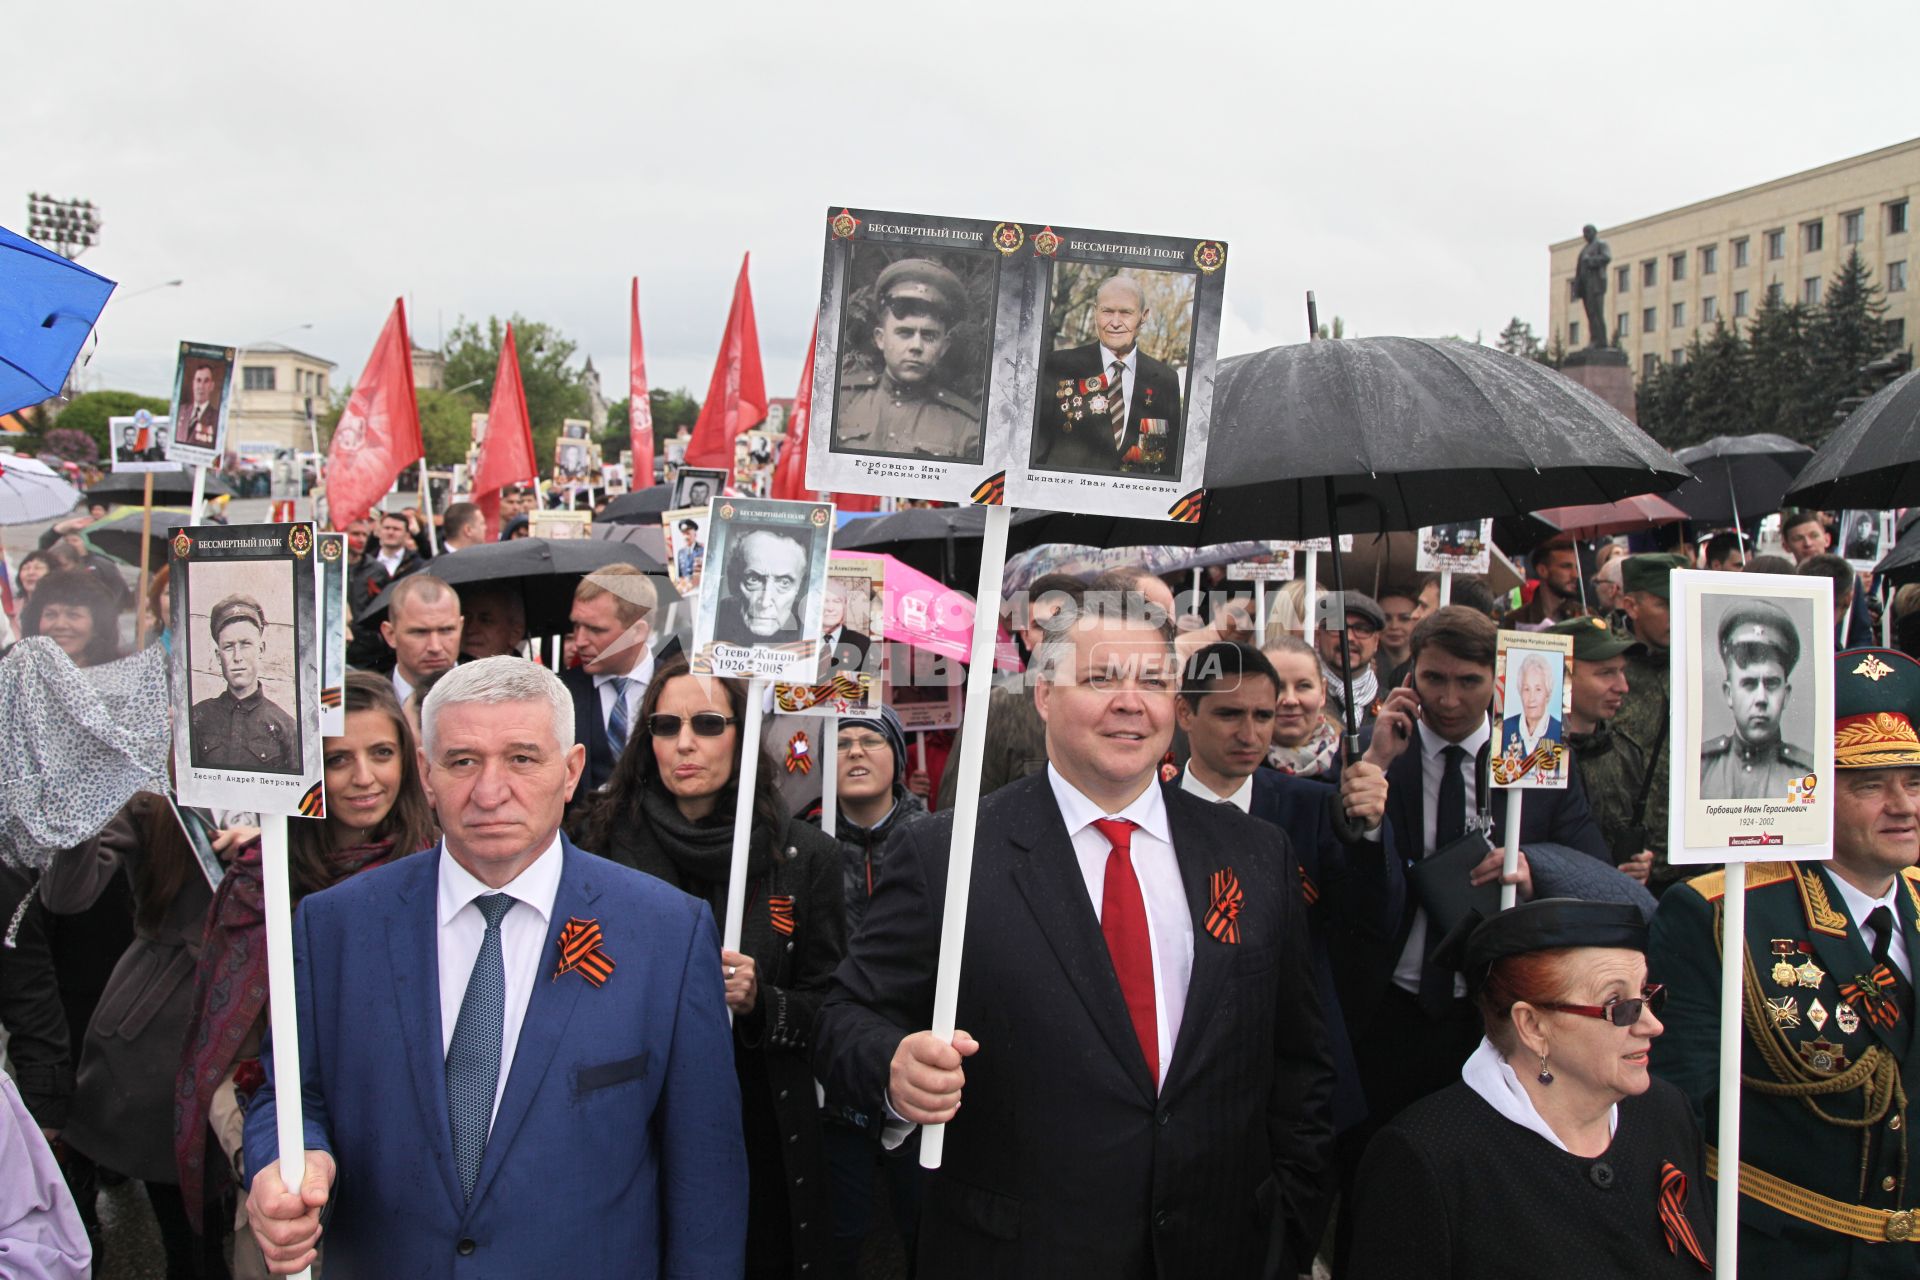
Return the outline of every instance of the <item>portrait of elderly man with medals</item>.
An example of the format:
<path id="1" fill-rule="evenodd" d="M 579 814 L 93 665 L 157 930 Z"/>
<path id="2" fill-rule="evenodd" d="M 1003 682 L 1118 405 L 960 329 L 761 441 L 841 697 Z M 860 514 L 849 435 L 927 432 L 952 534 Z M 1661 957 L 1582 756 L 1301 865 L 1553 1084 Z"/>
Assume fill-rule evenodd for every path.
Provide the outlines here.
<path id="1" fill-rule="evenodd" d="M 1140 276 L 1123 272 L 1108 276 L 1098 287 L 1092 306 L 1093 341 L 1052 351 L 1046 356 L 1038 392 L 1039 418 L 1034 437 L 1032 466 L 1046 469 L 1177 475 L 1183 387 L 1175 368 L 1143 350 L 1139 341 L 1151 311 Z"/>
<path id="2" fill-rule="evenodd" d="M 1855 649 L 1835 655 L 1834 771 L 1830 778 L 1834 815 L 1830 861 L 1746 863 L 1746 934 L 1729 953 L 1744 966 L 1740 1254 L 1749 1274 L 1823 1280 L 1920 1274 L 1920 1229 L 1909 1140 L 1912 1098 L 1920 1094 L 1920 1048 L 1913 1043 L 1913 962 L 1920 957 L 1920 742 L 1913 719 L 1920 704 L 1920 662 L 1891 649 Z M 1712 871 L 1666 892 L 1652 926 L 1648 967 L 1673 995 L 1652 1069 L 1687 1093 L 1708 1137 L 1709 1174 L 1717 1165 L 1721 912 L 1727 871 Z"/>

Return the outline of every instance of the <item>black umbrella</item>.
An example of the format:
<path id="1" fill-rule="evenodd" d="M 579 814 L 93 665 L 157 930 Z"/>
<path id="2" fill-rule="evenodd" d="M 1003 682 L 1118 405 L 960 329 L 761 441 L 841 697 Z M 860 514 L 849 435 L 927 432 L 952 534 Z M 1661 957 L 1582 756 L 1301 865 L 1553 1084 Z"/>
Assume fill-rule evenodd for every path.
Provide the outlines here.
<path id="1" fill-rule="evenodd" d="M 644 489 L 625 493 L 613 499 L 596 518 L 596 523 L 633 524 L 650 524 L 658 527 L 660 516 L 671 507 L 672 485 L 654 485 Z"/>
<path id="2" fill-rule="evenodd" d="M 834 531 L 834 550 L 860 550 L 888 554 L 945 583 L 959 585 L 977 582 L 986 509 L 977 505 L 939 508 L 911 508 L 885 515 L 852 519 Z M 1198 526 L 1165 521 L 1021 510 L 1010 517 L 1008 549 L 1011 554 L 1049 543 L 1101 546 L 1197 545 Z"/>
<path id="3" fill-rule="evenodd" d="M 553 540 L 528 538 L 476 545 L 433 558 L 422 570 L 458 588 L 482 584 L 492 587 L 517 587 L 522 591 L 528 636 L 555 634 L 568 630 L 574 589 L 584 575 L 615 564 L 630 564 L 649 574 L 658 596 L 659 616 L 680 596 L 671 584 L 662 565 L 629 543 L 586 539 Z M 371 625 L 383 619 L 386 611 L 385 593 L 376 596 L 354 619 L 356 624 Z"/>
<path id="4" fill-rule="evenodd" d="M 1676 455 L 1696 476 L 1669 496 L 1693 521 L 1713 525 L 1740 525 L 1742 521 L 1779 509 L 1789 487 L 1813 455 L 1811 448 L 1777 434 L 1759 433 L 1743 436 L 1723 436 L 1679 450 Z"/>
<path id="5" fill-rule="evenodd" d="M 130 566 L 140 565 L 142 533 L 146 512 L 142 505 L 114 511 L 79 530 L 83 537 L 96 551 Z M 149 566 L 156 569 L 167 563 L 167 544 L 174 529 L 191 523 L 190 514 L 183 508 L 155 507 L 151 513 L 151 523 L 147 538 L 150 548 Z"/>
<path id="6" fill-rule="evenodd" d="M 125 472 L 109 473 L 84 491 L 89 499 L 103 499 L 115 503 L 139 502 L 143 500 L 145 474 L 153 475 L 155 501 L 191 501 L 193 477 L 192 470 L 176 469 L 147 473 Z M 207 498 L 232 494 L 232 490 L 216 472 L 208 470 L 203 497 Z"/>
<path id="7" fill-rule="evenodd" d="M 1344 531 L 1409 530 L 1445 521 L 1516 515 L 1551 506 L 1612 501 L 1635 494 L 1671 490 L 1689 475 L 1666 451 L 1600 398 L 1544 365 L 1465 342 L 1387 337 L 1313 342 L 1230 358 L 1218 366 L 1206 474 L 1208 492 L 1198 532 L 1205 542 L 1335 536 Z M 1346 701 L 1349 751 L 1358 751 L 1350 689 Z M 1334 589 L 1345 589 L 1340 555 L 1333 556 Z"/>
<path id="8" fill-rule="evenodd" d="M 1856 408 L 1803 468 L 1786 495 L 1797 506 L 1829 509 L 1883 510 L 1920 503 L 1920 369 L 1899 378 Z"/>

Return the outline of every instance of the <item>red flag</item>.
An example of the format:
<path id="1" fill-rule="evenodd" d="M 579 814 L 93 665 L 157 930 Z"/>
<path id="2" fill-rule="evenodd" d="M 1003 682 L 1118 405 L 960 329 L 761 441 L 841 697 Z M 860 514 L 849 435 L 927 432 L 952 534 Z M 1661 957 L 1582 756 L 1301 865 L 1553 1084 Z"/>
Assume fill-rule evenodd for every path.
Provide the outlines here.
<path id="1" fill-rule="evenodd" d="M 424 453 L 413 381 L 411 349 L 402 299 L 397 300 L 331 439 L 325 473 L 329 522 L 336 531 L 367 515 L 391 487 L 399 472 L 421 460 Z"/>
<path id="2" fill-rule="evenodd" d="M 632 283 L 631 312 L 629 411 L 631 446 L 634 460 L 633 475 L 629 477 L 629 488 L 635 491 L 653 486 L 655 449 L 650 401 L 645 368 L 638 295 L 638 282 L 636 276 Z"/>
<path id="3" fill-rule="evenodd" d="M 819 494 L 806 487 L 806 473 L 812 389 L 814 374 L 814 342 L 817 338 L 817 323 L 816 319 L 814 337 L 809 343 L 791 417 L 787 426 L 786 439 L 772 476 L 771 496 L 776 499 L 807 501 L 819 501 Z"/>
<path id="4" fill-rule="evenodd" d="M 471 492 L 483 511 L 489 530 L 497 532 L 500 490 L 505 486 L 529 482 L 536 478 L 533 444 L 512 325 L 507 326 L 489 409 L 488 422 L 470 482 Z"/>
<path id="5" fill-rule="evenodd" d="M 767 400 L 748 275 L 749 255 L 743 255 L 723 340 L 707 394 L 687 447 L 685 462 L 687 466 L 721 468 L 733 473 L 737 435 L 765 421 Z"/>

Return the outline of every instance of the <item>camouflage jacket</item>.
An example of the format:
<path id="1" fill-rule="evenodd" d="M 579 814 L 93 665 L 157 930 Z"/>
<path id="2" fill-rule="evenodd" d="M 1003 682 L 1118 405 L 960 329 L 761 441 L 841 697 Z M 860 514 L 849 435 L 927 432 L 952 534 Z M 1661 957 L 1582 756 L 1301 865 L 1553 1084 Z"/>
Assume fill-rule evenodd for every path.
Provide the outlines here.
<path id="1" fill-rule="evenodd" d="M 1656 854 L 1649 885 L 1657 894 L 1670 884 L 1698 871 L 1670 868 L 1666 861 L 1668 814 L 1668 791 L 1669 747 L 1666 730 L 1669 723 L 1669 661 L 1667 649 L 1655 649 L 1642 642 L 1627 651 L 1628 692 L 1611 724 L 1612 732 L 1632 742 L 1645 766 L 1653 769 L 1654 784 L 1649 791 L 1644 823 L 1648 833 L 1648 846 Z"/>

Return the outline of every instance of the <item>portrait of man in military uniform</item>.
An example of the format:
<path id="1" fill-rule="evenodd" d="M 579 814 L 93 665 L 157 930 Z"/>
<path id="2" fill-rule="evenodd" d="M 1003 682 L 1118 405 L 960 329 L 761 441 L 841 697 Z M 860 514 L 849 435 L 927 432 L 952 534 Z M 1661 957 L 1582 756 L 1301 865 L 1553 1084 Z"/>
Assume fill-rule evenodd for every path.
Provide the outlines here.
<path id="1" fill-rule="evenodd" d="M 1718 691 L 1731 718 L 1731 731 L 1703 743 L 1700 755 L 1700 797 L 1705 800 L 1760 799 L 1787 800 L 1793 781 L 1807 776 L 1815 767 L 1811 751 L 1789 739 L 1784 729 L 1792 702 L 1792 678 L 1801 653 L 1801 639 L 1791 615 L 1778 604 L 1762 599 L 1737 599 L 1729 603 L 1712 633 L 1724 674 Z M 1713 696 L 1710 688 L 1703 693 L 1703 702 L 1710 702 Z M 1703 661 L 1703 673 L 1712 669 Z"/>
<path id="2" fill-rule="evenodd" d="M 302 767 L 299 735 L 293 716 L 266 696 L 262 682 L 263 666 L 267 658 L 267 614 L 252 595 L 234 593 L 217 601 L 207 617 L 223 688 L 218 695 L 192 703 L 190 721 L 191 760 L 196 768 L 295 773 Z"/>
<path id="3" fill-rule="evenodd" d="M 931 255 L 901 258 L 884 267 L 872 282 L 871 324 L 863 326 L 860 311 L 851 305 L 842 347 L 838 396 L 834 407 L 831 446 L 834 451 L 978 464 L 981 460 L 985 394 L 984 353 L 962 352 L 961 330 L 975 320 L 966 284 L 953 267 L 964 267 L 964 255 Z M 853 269 L 857 280 L 862 264 L 856 257 Z M 952 268 L 935 258 L 954 259 Z"/>

